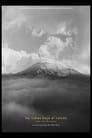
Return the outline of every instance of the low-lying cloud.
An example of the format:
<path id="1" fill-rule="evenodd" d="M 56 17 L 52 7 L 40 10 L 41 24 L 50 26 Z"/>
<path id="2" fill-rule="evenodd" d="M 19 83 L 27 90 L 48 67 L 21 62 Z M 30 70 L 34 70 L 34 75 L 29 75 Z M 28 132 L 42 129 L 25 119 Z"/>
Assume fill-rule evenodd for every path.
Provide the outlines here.
<path id="1" fill-rule="evenodd" d="M 3 131 L 22 131 L 26 130 L 31 132 L 33 128 L 32 125 L 33 124 L 32 120 L 25 120 L 25 117 L 38 116 L 65 116 L 68 118 L 67 121 L 67 126 L 65 122 L 62 124 L 64 125 L 63 130 L 61 128 L 60 131 L 66 130 L 65 131 L 69 130 L 70 127 L 72 131 L 74 130 L 78 131 L 79 130 L 89 130 L 89 126 L 90 118 L 89 120 L 90 110 L 90 106 L 89 81 L 89 77 L 87 81 L 86 78 L 81 80 L 81 79 L 77 80 L 76 78 L 72 80 L 73 79 L 67 79 L 67 78 L 59 80 L 51 80 L 53 81 L 46 79 L 21 79 L 17 79 L 3 80 L 3 86 L 2 84 L 3 89 L 2 94 L 2 117 L 3 121 L 2 123 Z M 42 130 L 43 129 L 39 127 L 38 129 Z M 44 130 L 46 130 L 45 127 Z"/>
<path id="2" fill-rule="evenodd" d="M 17 51 L 10 48 L 9 48 L 7 44 L 3 44 L 5 45 L 2 47 L 2 73 L 11 73 L 11 72 L 13 73 L 18 71 L 23 70 L 24 66 L 26 68 L 27 67 L 39 59 L 38 55 L 35 53 L 31 53 L 29 54 L 25 51 Z M 31 64 L 27 64 L 28 62 Z M 25 66 L 26 64 L 26 67 Z"/>

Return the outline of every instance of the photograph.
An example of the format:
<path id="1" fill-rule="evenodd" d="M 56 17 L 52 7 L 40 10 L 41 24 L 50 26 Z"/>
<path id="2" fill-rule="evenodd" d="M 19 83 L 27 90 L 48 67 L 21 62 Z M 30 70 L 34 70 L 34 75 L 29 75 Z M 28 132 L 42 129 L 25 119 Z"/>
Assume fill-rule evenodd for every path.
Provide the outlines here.
<path id="1" fill-rule="evenodd" d="M 90 132 L 90 67 L 90 5 L 84 6 L 80 5 L 76 6 L 72 6 L 68 5 L 64 6 L 63 5 L 57 6 L 46 6 L 18 5 L 14 6 L 8 5 L 3 5 L 1 8 L 2 14 L 1 18 L 2 22 L 1 25 L 2 39 L 1 48 L 2 54 L 1 77 L 2 92 L 1 90 L 2 116 L 2 132 L 62 132 Z"/>

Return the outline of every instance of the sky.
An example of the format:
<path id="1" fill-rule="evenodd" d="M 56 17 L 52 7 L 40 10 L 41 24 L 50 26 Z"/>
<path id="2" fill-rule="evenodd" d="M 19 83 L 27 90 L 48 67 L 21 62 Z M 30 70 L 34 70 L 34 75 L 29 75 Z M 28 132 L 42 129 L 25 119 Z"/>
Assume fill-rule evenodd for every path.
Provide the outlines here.
<path id="1" fill-rule="evenodd" d="M 15 73 L 19 71 L 23 70 L 35 63 L 41 61 L 39 60 L 57 63 L 61 63 L 69 67 L 71 67 L 85 74 L 90 74 L 90 6 L 2 6 L 2 73 Z"/>

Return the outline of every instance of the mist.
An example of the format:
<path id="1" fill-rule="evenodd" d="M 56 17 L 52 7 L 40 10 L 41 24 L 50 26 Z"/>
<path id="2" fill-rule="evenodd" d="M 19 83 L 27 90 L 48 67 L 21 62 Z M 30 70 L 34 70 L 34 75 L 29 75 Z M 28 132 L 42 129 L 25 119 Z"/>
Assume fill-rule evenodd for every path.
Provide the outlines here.
<path id="1" fill-rule="evenodd" d="M 31 132 L 48 132 L 52 131 L 69 132 L 89 132 L 90 130 L 90 87 L 89 78 L 71 79 L 63 78 L 60 80 L 39 79 L 35 78 L 36 79 L 21 78 L 17 78 L 19 79 L 3 79 L 2 82 L 2 127 L 3 131 L 8 132 L 12 132 L 10 131 L 17 132 L 15 131 L 24 132 L 24 131 Z M 33 122 L 30 120 L 25 120 L 26 115 L 27 117 L 36 116 L 66 116 L 68 119 L 65 121 L 60 123 L 60 126 L 56 127 L 32 127 Z"/>

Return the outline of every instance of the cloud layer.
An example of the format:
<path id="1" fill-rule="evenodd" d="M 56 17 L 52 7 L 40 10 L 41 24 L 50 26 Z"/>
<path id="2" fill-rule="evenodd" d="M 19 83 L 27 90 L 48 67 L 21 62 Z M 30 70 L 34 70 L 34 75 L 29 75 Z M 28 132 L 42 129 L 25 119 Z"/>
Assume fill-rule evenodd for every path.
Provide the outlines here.
<path id="1" fill-rule="evenodd" d="M 30 65 L 31 65 L 40 58 L 38 56 L 36 53 L 31 53 L 29 54 L 25 51 L 17 51 L 10 48 L 9 48 L 7 44 L 3 44 L 5 45 L 2 49 L 2 73 L 12 73 L 17 72 L 22 70 Z M 31 64 L 26 64 L 29 62 Z"/>
<path id="2" fill-rule="evenodd" d="M 38 53 L 29 53 L 29 54 L 25 51 L 21 50 L 23 51 L 17 51 L 10 48 L 9 48 L 7 43 L 5 44 L 3 44 L 2 53 L 2 72 L 5 73 L 17 72 L 22 70 L 26 68 L 36 62 L 40 60 L 41 59 L 47 59 L 51 61 L 52 59 L 55 63 L 56 60 L 59 60 L 59 54 L 66 48 L 64 47 L 68 47 L 71 46 L 72 40 L 72 38 L 71 37 L 67 38 L 65 42 L 63 42 L 60 38 L 52 36 L 50 36 L 44 44 L 45 45 L 41 45 L 38 51 Z"/>
<path id="3" fill-rule="evenodd" d="M 45 79 L 21 79 L 7 80 L 3 80 L 2 91 L 3 89 L 2 96 L 2 117 L 3 121 L 2 123 L 3 131 L 10 131 L 31 131 L 32 133 L 33 127 L 32 128 L 33 121 L 31 120 L 25 120 L 25 117 L 38 116 L 63 116 L 63 115 L 69 118 L 68 120 L 67 118 L 67 126 L 64 122 L 63 125 L 64 125 L 63 130 L 62 130 L 62 121 L 61 123 L 61 127 L 60 131 L 66 130 L 73 131 L 80 131 L 91 130 L 89 129 L 88 129 L 90 125 L 90 101 L 90 88 L 89 77 L 88 80 L 84 79 L 70 79 L 55 80 L 53 81 Z M 44 130 L 49 131 L 50 127 L 44 127 Z M 38 127 L 39 130 L 42 131 L 42 127 Z M 34 128 L 36 132 L 37 131 L 37 127 L 36 129 Z M 56 126 L 55 128 L 54 132 L 55 130 L 56 132 Z M 50 130 L 52 130 L 52 126 L 51 128 Z"/>
<path id="4" fill-rule="evenodd" d="M 62 54 L 62 53 L 66 47 L 72 47 L 72 38 L 70 37 L 67 38 L 65 42 L 63 41 L 59 38 L 52 36 L 50 36 L 44 44 L 40 46 L 40 47 L 37 53 L 28 53 L 25 51 L 17 51 L 10 48 L 9 48 L 7 44 L 3 44 L 2 53 L 2 73 L 15 73 L 25 69 L 35 63 L 41 61 L 39 60 L 46 61 L 56 63 L 56 62 L 61 63 L 66 66 L 72 68 L 76 69 L 82 73 L 89 74 L 90 74 L 90 66 L 91 65 L 87 64 L 90 56 L 89 49 L 85 58 L 85 52 L 87 52 L 87 51 L 84 50 L 83 52 L 77 60 L 73 59 L 65 59 L 59 60 L 59 55 Z M 87 62 L 85 65 L 85 60 L 87 60 Z"/>
<path id="5" fill-rule="evenodd" d="M 28 11 L 22 9 L 26 7 L 16 6 L 3 6 L 2 9 L 2 31 L 3 37 L 2 52 L 2 72 L 5 73 L 17 72 L 22 70 L 40 60 L 45 60 L 53 62 L 65 62 L 63 63 L 70 66 L 73 68 L 79 69 L 81 72 L 88 73 L 90 72 L 90 52 L 89 35 L 90 37 L 89 30 L 90 26 L 88 24 L 86 25 L 87 20 L 89 23 L 89 19 L 85 20 L 87 15 L 90 13 L 86 12 L 88 13 L 84 15 L 82 10 L 81 9 L 83 8 L 79 8 L 80 11 L 75 11 L 74 15 L 78 15 L 79 16 L 75 18 L 75 16 L 74 17 L 69 14 L 70 19 L 72 20 L 68 20 L 68 13 L 66 14 L 62 12 L 62 15 L 58 10 L 54 11 L 54 9 L 52 10 L 49 9 L 49 11 L 45 9 L 43 12 L 39 10 L 34 9 L 36 10 L 31 9 L 31 14 L 27 13 Z M 26 39 L 25 36 L 26 35 L 22 36 L 21 30 L 23 30 L 22 26 L 26 29 L 27 29 L 26 33 L 30 31 L 31 35 L 30 41 L 32 42 L 37 40 L 41 40 L 42 44 L 38 44 L 38 47 L 34 46 L 35 42 L 34 44 L 30 43 L 28 46 L 32 47 L 29 53 L 26 52 L 28 51 L 23 50 L 20 48 L 22 50 L 14 50 L 14 46 L 16 46 L 19 42 L 18 48 L 20 44 L 21 46 L 22 47 L 27 46 L 23 43 L 21 43 L 24 38 Z M 11 40 L 9 39 L 6 44 L 6 42 L 7 41 L 9 32 L 11 32 L 10 38 L 13 33 L 17 35 L 17 31 L 14 30 L 18 30 L 18 42 L 16 44 L 17 39 L 15 39 L 16 35 L 13 36 L 14 40 L 16 40 L 12 44 L 11 49 L 9 45 L 9 44 Z M 64 53 L 69 48 L 70 52 L 69 51 L 65 53 L 65 57 L 66 56 L 70 54 L 71 57 L 72 52 L 70 51 L 74 50 L 75 54 L 76 55 L 73 55 L 72 59 L 66 59 L 66 57 L 63 61 L 62 57 Z M 82 26 L 86 28 L 83 29 L 85 30 L 83 35 L 83 30 L 81 30 Z M 42 40 L 44 33 L 47 36 Z M 81 22 L 80 16 L 84 20 L 82 21 Z M 84 42 L 83 43 L 79 40 L 83 40 Z M 86 39 L 87 43 L 85 45 L 85 41 Z M 83 14 L 83 16 L 79 14 L 79 13 Z M 32 51 L 32 48 L 36 50 Z M 85 24 L 83 24 L 83 21 L 84 21 Z M 83 10 L 85 9 L 84 7 Z M 50 14 L 47 13 L 49 12 Z M 13 32 L 15 31 L 16 33 Z"/>
<path id="6" fill-rule="evenodd" d="M 39 50 L 39 53 L 40 57 L 48 58 L 58 60 L 59 56 L 59 55 L 65 48 L 66 47 L 72 46 L 72 38 L 71 37 L 67 38 L 65 42 L 64 42 L 59 38 L 54 36 L 50 36 L 44 44 L 44 45 L 41 46 Z"/>

